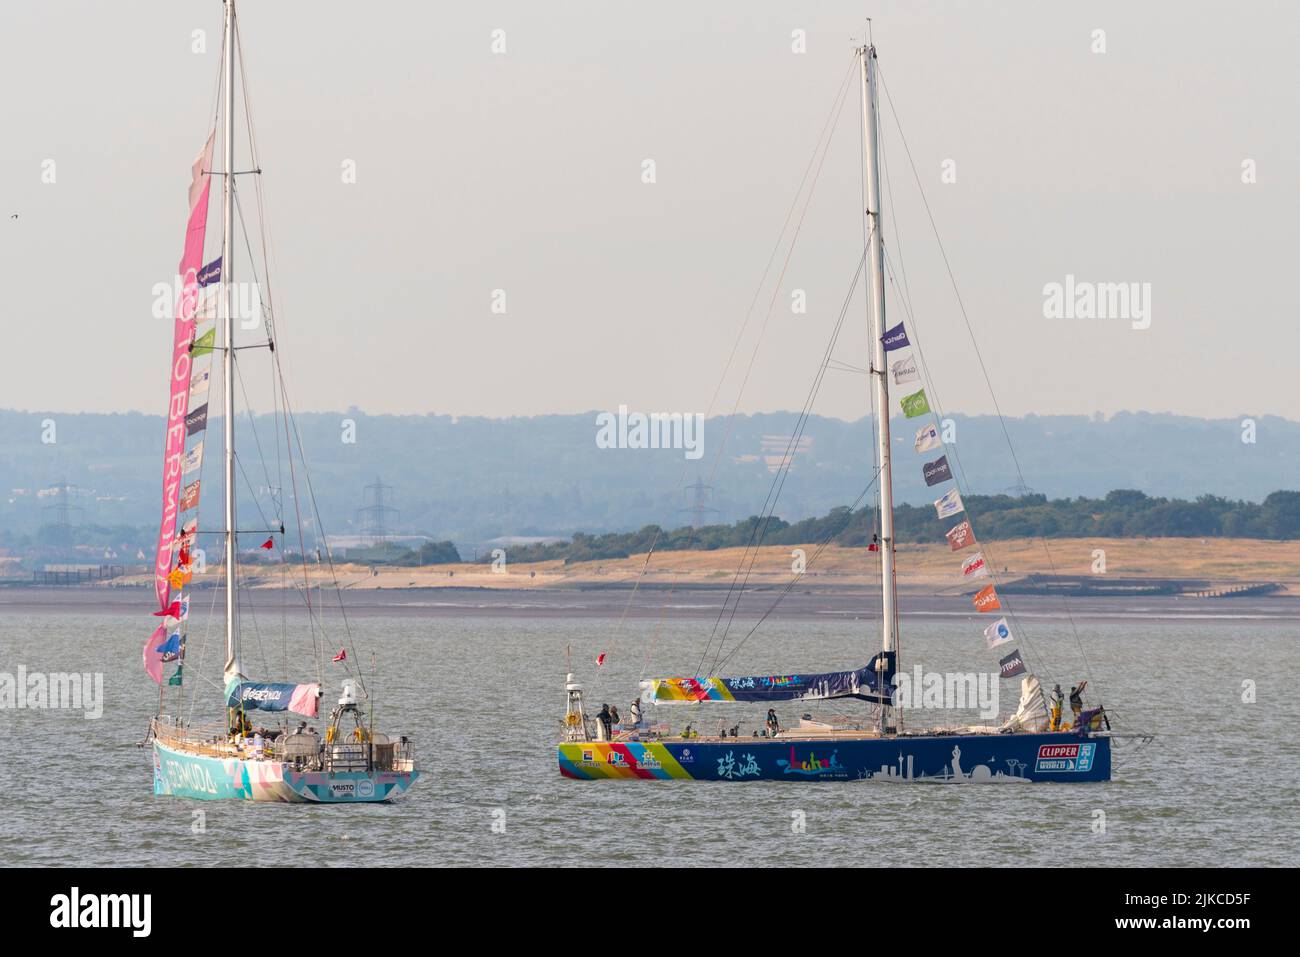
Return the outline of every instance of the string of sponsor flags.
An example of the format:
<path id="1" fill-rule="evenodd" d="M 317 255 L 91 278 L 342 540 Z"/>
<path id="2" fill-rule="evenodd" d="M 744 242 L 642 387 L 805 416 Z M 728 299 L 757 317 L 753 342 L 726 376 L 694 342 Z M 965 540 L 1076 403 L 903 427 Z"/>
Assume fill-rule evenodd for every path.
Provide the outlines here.
<path id="1" fill-rule="evenodd" d="M 901 321 L 881 336 L 886 354 L 908 348 L 907 353 L 889 362 L 888 373 L 894 387 L 920 382 L 920 375 L 904 325 Z M 928 488 L 955 481 L 947 456 L 943 454 L 934 460 L 922 463 L 922 476 Z M 970 519 L 965 517 L 945 533 L 951 552 L 960 552 L 978 544 Z M 905 418 L 912 419 L 933 414 L 923 387 L 916 392 L 899 396 L 900 407 Z M 957 487 L 952 487 L 933 502 L 939 520 L 946 520 L 966 512 Z M 915 433 L 914 450 L 922 455 L 941 448 L 943 443 L 932 418 Z M 988 578 L 990 573 L 982 551 L 977 550 L 961 562 L 962 580 L 968 582 Z M 987 646 L 990 651 L 1014 640 L 1006 617 L 1000 617 L 983 630 Z M 993 613 L 1003 609 L 995 587 L 991 582 L 973 596 L 973 605 L 978 613 Z M 1010 678 L 1026 673 L 1026 668 L 1018 648 L 999 659 L 1001 677 Z"/>

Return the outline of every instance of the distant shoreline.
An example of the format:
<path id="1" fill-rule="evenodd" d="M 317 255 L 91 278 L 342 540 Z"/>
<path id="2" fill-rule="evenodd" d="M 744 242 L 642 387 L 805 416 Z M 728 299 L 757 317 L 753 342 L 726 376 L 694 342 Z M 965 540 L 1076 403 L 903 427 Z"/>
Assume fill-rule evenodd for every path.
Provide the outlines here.
<path id="1" fill-rule="evenodd" d="M 784 587 L 793 579 L 800 559 L 806 569 L 796 589 L 842 586 L 878 589 L 878 557 L 864 547 L 765 546 L 747 555 L 744 548 L 659 552 L 628 557 L 568 563 L 559 560 L 512 564 L 507 550 L 503 566 L 469 562 L 409 567 L 336 563 L 334 572 L 345 591 L 475 588 L 531 592 L 563 588 L 616 588 L 634 585 L 698 589 L 729 588 L 743 564 L 742 578 L 749 586 Z M 1300 597 L 1300 542 L 1211 538 L 1013 539 L 979 543 L 955 553 L 945 543 L 902 544 L 897 547 L 897 580 L 901 593 L 949 597 L 975 590 L 961 575 L 962 561 L 980 551 L 999 585 L 1031 575 L 1065 575 L 1100 583 L 1129 579 L 1195 580 L 1219 587 L 1272 581 L 1283 586 L 1283 594 Z M 303 567 L 241 565 L 244 584 L 252 590 L 278 589 L 303 580 Z M 145 572 L 91 585 L 96 589 L 151 586 L 151 577 Z M 330 585 L 330 569 L 310 563 L 305 570 L 312 585 Z M 204 579 L 216 582 L 215 568 L 196 578 L 197 591 Z"/>

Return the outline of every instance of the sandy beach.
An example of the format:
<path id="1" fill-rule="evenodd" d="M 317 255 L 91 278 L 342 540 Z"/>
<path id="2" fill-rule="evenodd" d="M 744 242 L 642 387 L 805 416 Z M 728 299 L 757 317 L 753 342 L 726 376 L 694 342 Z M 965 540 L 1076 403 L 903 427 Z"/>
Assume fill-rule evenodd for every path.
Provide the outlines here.
<path id="1" fill-rule="evenodd" d="M 953 554 L 945 544 L 903 545 L 898 548 L 899 591 L 916 595 L 956 597 L 970 590 L 970 584 L 961 582 L 961 561 L 980 548 L 1000 583 L 1034 573 L 1119 578 L 1197 579 L 1221 588 L 1246 583 L 1277 582 L 1284 587 L 1279 596 L 1300 596 L 1300 541 L 1268 542 L 1255 539 L 1160 539 L 1016 539 L 981 545 Z M 497 567 L 481 563 L 402 567 L 337 564 L 334 571 L 346 591 L 459 589 L 525 591 L 625 589 L 639 583 L 641 588 L 703 590 L 730 588 L 744 557 L 743 548 L 708 551 L 679 551 L 569 564 L 559 560 L 530 563 L 505 562 Z M 808 545 L 761 547 L 740 576 L 748 588 L 777 588 L 792 582 L 800 551 L 806 567 L 797 589 L 867 591 L 878 584 L 876 556 L 864 549 Z M 305 576 L 302 566 L 272 569 L 249 564 L 240 567 L 245 586 L 257 591 L 301 587 Z M 148 574 L 132 574 L 90 588 L 146 587 L 151 583 Z M 311 563 L 304 572 L 312 587 L 330 584 L 330 569 Z M 195 583 L 217 579 L 211 566 Z"/>

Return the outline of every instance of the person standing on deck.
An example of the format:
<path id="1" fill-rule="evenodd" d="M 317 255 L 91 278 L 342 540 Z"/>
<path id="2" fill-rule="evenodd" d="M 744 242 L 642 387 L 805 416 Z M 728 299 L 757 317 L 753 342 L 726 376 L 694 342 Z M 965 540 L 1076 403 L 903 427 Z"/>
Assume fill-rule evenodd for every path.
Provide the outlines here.
<path id="1" fill-rule="evenodd" d="M 602 703 L 601 711 L 596 715 L 597 723 L 597 740 L 602 741 L 606 741 L 610 739 L 611 716 L 608 704 Z"/>
<path id="2" fill-rule="evenodd" d="M 630 716 L 632 724 L 636 728 L 640 728 L 642 723 L 642 712 L 639 698 L 633 701 L 630 707 Z"/>
<path id="3" fill-rule="evenodd" d="M 1076 687 L 1072 687 L 1069 699 L 1070 705 L 1075 721 L 1076 726 L 1083 706 L 1082 699 L 1082 694 L 1088 682 L 1085 680 Z"/>
<path id="4" fill-rule="evenodd" d="M 766 727 L 769 737 L 775 737 L 780 731 L 779 721 L 774 709 L 770 708 L 767 713 L 766 720 Z"/>
<path id="5" fill-rule="evenodd" d="M 1054 731 L 1060 731 L 1061 718 L 1064 702 L 1064 696 L 1060 685 L 1056 683 L 1051 696 L 1050 721 L 1049 730 Z"/>

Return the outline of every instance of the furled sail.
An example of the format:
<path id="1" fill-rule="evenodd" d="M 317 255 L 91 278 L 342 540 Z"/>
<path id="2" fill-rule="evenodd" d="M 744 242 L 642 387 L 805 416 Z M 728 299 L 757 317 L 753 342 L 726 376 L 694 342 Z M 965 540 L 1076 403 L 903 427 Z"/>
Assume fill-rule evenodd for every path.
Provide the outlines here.
<path id="1" fill-rule="evenodd" d="M 651 699 L 656 702 L 679 703 L 702 702 L 755 702 L 844 698 L 852 697 L 875 702 L 889 701 L 895 674 L 895 657 L 893 652 L 881 652 L 868 665 L 856 670 L 814 674 L 798 674 L 734 677 L 682 678 L 651 679 Z"/>
<path id="2" fill-rule="evenodd" d="M 1016 713 L 999 729 L 1005 732 L 1041 732 L 1049 729 L 1049 718 L 1048 711 L 1039 680 L 1035 675 L 1027 674 L 1022 678 L 1020 699 Z"/>
<path id="3" fill-rule="evenodd" d="M 247 710 L 288 711 L 310 717 L 316 717 L 318 713 L 318 703 L 321 693 L 320 683 L 293 684 L 289 683 L 263 683 L 234 680 L 226 687 L 227 707 Z"/>

